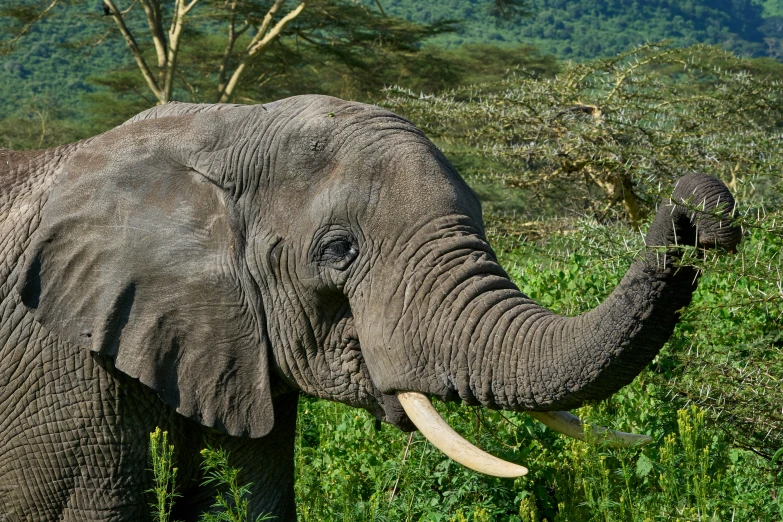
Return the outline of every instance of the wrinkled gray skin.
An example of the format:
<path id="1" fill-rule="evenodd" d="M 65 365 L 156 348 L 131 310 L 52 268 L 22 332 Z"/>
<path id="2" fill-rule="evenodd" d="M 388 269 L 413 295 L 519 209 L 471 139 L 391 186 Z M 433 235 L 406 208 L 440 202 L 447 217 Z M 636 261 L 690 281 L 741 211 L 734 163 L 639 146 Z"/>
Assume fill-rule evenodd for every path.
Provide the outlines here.
<path id="1" fill-rule="evenodd" d="M 144 112 L 126 124 L 92 139 L 52 150 L 21 153 L 0 150 L 0 520 L 144 520 L 148 515 L 147 436 L 157 426 L 169 431 L 178 452 L 182 492 L 175 516 L 187 520 L 210 503 L 210 493 L 198 487 L 198 450 L 208 444 L 224 446 L 243 469 L 242 482 L 253 481 L 252 512 L 272 512 L 284 520 L 295 520 L 292 457 L 298 391 L 363 408 L 404 430 L 411 428 L 393 393 L 413 390 L 446 399 L 510 410 L 562 410 L 607 397 L 631 381 L 671 335 L 679 309 L 689 303 L 698 276 L 692 268 L 671 269 L 676 252 L 650 251 L 633 264 L 616 290 L 596 309 L 574 318 L 556 316 L 520 293 L 499 265 L 485 237 L 479 201 L 443 155 L 409 122 L 380 108 L 319 96 L 302 96 L 263 106 L 171 104 Z M 694 244 L 734 248 L 740 237 L 738 229 L 667 203 L 661 207 L 646 237 L 647 245 Z M 673 200 L 734 204 L 722 183 L 701 174 L 681 179 Z"/>

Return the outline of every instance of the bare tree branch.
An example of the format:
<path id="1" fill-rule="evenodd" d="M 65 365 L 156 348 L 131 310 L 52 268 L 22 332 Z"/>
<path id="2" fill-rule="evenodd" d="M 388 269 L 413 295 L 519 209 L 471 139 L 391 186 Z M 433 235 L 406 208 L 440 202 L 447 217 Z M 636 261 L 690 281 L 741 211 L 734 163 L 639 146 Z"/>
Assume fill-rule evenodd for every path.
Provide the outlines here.
<path id="1" fill-rule="evenodd" d="M 266 15 L 253 40 L 254 43 L 265 34 L 274 16 L 281 7 L 285 4 L 286 0 L 276 0 L 272 7 L 269 10 Z"/>
<path id="2" fill-rule="evenodd" d="M 303 10 L 306 3 L 302 2 L 299 6 L 282 18 L 272 29 L 267 32 L 260 41 L 257 39 L 258 35 L 256 37 L 248 48 L 247 53 L 248 57 L 252 57 L 256 55 L 268 45 L 273 39 L 277 37 L 287 24 L 298 16 Z"/>
<path id="3" fill-rule="evenodd" d="M 123 15 L 119 10 L 112 0 L 103 0 L 105 6 L 107 6 L 120 31 L 125 39 L 142 74 L 149 88 L 157 98 L 159 104 L 165 103 L 163 94 L 154 75 L 148 66 L 133 36 L 124 21 Z"/>
<path id="4" fill-rule="evenodd" d="M 162 72 L 166 66 L 167 60 L 167 45 L 165 33 L 163 27 L 163 23 L 159 0 L 141 0 L 142 5 L 145 12 L 156 52 L 159 68 L 160 66 Z"/>
<path id="5" fill-rule="evenodd" d="M 169 32 L 169 42 L 167 58 L 165 66 L 164 91 L 165 101 L 162 100 L 163 103 L 168 102 L 171 97 L 173 89 L 173 81 L 179 49 L 180 41 L 184 24 L 185 17 L 190 11 L 197 4 L 199 0 L 193 0 L 187 5 L 184 0 L 176 0 L 174 10 L 174 14 Z"/>
<path id="6" fill-rule="evenodd" d="M 33 20 L 26 24 L 22 29 L 15 37 L 5 44 L 5 48 L 10 48 L 15 43 L 30 31 L 34 25 L 42 19 L 58 4 L 59 0 L 53 0 L 51 4 L 47 8 L 40 12 L 38 16 Z"/>
<path id="7" fill-rule="evenodd" d="M 228 28 L 228 39 L 225 50 L 222 57 L 218 72 L 218 78 L 217 97 L 220 98 L 221 94 L 225 90 L 226 74 L 229 60 L 233 52 L 235 42 L 244 30 L 237 32 L 235 28 L 236 24 L 236 8 L 239 0 L 232 0 L 230 4 L 230 10 Z M 245 30 L 250 26 L 245 25 Z"/>
<path id="8" fill-rule="evenodd" d="M 225 88 L 221 94 L 219 101 L 224 104 L 229 101 L 237 84 L 242 74 L 251 60 L 258 55 L 279 35 L 286 25 L 300 15 L 306 6 L 306 2 L 302 2 L 293 10 L 280 19 L 271 29 L 267 30 L 277 9 L 285 3 L 285 0 L 277 0 L 273 6 L 266 15 L 261 27 L 246 49 L 245 54 L 239 65 L 234 72 Z"/>

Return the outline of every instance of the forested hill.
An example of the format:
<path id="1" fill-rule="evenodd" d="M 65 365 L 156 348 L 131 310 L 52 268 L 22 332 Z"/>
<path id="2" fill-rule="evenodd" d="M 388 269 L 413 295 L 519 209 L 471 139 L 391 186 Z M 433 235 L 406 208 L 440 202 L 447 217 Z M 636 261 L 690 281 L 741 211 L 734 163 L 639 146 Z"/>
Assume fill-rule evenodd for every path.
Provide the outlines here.
<path id="1" fill-rule="evenodd" d="M 383 4 L 387 13 L 421 22 L 429 22 L 446 18 L 464 20 L 463 31 L 439 37 L 438 43 L 449 46 L 479 42 L 506 45 L 535 44 L 544 52 L 562 58 L 579 60 L 613 55 L 645 42 L 669 39 L 682 46 L 700 43 L 723 45 L 742 55 L 783 57 L 783 0 L 528 0 L 530 15 L 514 21 L 496 22 L 483 2 L 476 0 L 440 0 L 436 2 L 422 2 L 418 0 L 386 0 Z"/>
<path id="2" fill-rule="evenodd" d="M 741 55 L 770 56 L 783 61 L 783 0 L 527 0 L 528 15 L 497 19 L 490 14 L 491 0 L 440 0 L 434 3 L 417 0 L 361 0 L 371 12 L 380 9 L 388 15 L 426 24 L 446 19 L 460 21 L 460 30 L 423 41 L 430 49 L 416 60 L 406 59 L 384 68 L 364 77 L 376 78 L 377 85 L 400 83 L 403 76 L 419 78 L 428 74 L 431 88 L 410 84 L 405 86 L 430 91 L 461 82 L 476 81 L 523 62 L 526 67 L 535 69 L 532 56 L 550 55 L 560 59 L 584 60 L 614 55 L 640 43 L 669 39 L 682 46 L 698 43 L 719 44 Z M 100 1 L 61 1 L 54 10 L 14 45 L 12 52 L 0 55 L 0 129 L 7 137 L 18 129 L 17 119 L 40 122 L 41 145 L 47 143 L 42 136 L 52 136 L 56 121 L 82 122 L 92 115 L 113 113 L 113 123 L 153 103 L 123 39 L 103 12 Z M 256 99 L 307 92 L 320 92 L 357 99 L 354 94 L 334 91 L 332 84 L 358 83 L 356 74 L 330 66 L 327 58 L 314 53 L 305 60 L 284 54 L 300 45 L 294 37 L 281 38 L 290 45 L 275 45 L 277 56 L 266 56 L 261 60 L 273 67 L 282 64 L 289 69 L 267 85 L 272 93 Z M 11 40 L 20 26 L 1 13 L 15 6 L 48 5 L 41 0 L 0 0 L 0 44 Z M 139 6 L 125 18 L 129 26 L 141 34 L 147 29 Z M 205 13 L 196 9 L 192 19 L 202 21 L 203 40 L 209 42 L 209 24 L 204 25 Z M 86 102 L 102 99 L 112 101 L 97 110 Z M 505 48 L 469 48 L 462 44 L 488 44 Z M 153 52 L 145 35 L 140 45 L 145 52 Z M 96 130 L 85 128 L 72 136 L 90 135 Z M 203 61 L 215 56 L 214 51 L 202 51 Z M 190 68 L 198 74 L 200 65 L 192 60 Z M 538 53 L 518 45 L 537 46 Z M 459 76 L 459 69 L 474 73 Z M 281 88 L 275 84 L 286 81 L 290 84 Z M 388 73 L 396 66 L 400 74 Z M 106 76 L 121 68 L 124 72 Z M 125 89 L 120 97 L 118 85 Z M 16 139 L 1 143 L 18 143 Z"/>

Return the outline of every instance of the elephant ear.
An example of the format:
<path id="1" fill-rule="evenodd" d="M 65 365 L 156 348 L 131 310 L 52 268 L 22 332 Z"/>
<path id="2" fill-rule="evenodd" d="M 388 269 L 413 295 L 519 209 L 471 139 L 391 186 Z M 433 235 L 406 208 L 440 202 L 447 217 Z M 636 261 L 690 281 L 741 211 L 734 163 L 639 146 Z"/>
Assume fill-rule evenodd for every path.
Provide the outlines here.
<path id="1" fill-rule="evenodd" d="M 143 121 L 112 130 L 84 146 L 65 166 L 42 210 L 41 222 L 26 253 L 22 276 L 17 288 L 23 302 L 44 327 L 62 339 L 112 358 L 117 369 L 154 389 L 165 402 L 192 420 L 236 436 L 261 437 L 270 431 L 274 422 L 270 389 L 269 350 L 261 301 L 244 262 L 242 220 L 235 214 L 236 202 L 204 169 L 218 169 L 214 179 L 225 178 L 227 169 L 219 158 L 232 156 L 225 142 L 226 115 L 187 115 Z"/>

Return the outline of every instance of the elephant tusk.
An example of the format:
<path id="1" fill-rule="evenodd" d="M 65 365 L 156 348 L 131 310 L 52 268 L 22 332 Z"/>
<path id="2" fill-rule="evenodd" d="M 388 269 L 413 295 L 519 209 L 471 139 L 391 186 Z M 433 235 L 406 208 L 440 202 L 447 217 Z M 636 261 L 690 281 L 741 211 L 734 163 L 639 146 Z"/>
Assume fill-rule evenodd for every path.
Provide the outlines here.
<path id="1" fill-rule="evenodd" d="M 585 440 L 585 433 L 583 429 L 581 420 L 576 416 L 566 411 L 553 411 L 549 412 L 526 412 L 530 415 L 548 427 L 567 436 L 581 440 Z M 646 444 L 652 441 L 652 438 L 646 435 L 641 435 L 612 430 L 602 427 L 596 427 L 593 432 L 601 439 L 615 442 L 624 447 L 629 447 Z"/>
<path id="2" fill-rule="evenodd" d="M 428 398 L 423 394 L 416 392 L 398 392 L 397 398 L 410 419 L 427 439 L 437 448 L 453 460 L 475 471 L 489 475 L 507 478 L 516 478 L 527 474 L 528 469 L 522 466 L 504 461 L 487 453 L 471 444 L 454 431 L 437 412 Z"/>

